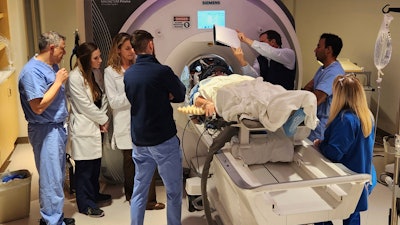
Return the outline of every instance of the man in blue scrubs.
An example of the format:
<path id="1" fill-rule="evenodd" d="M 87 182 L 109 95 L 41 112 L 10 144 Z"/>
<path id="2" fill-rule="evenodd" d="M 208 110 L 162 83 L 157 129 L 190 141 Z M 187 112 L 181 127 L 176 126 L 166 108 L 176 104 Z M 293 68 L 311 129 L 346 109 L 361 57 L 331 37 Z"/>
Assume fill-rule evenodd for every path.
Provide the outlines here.
<path id="1" fill-rule="evenodd" d="M 324 136 L 324 132 L 329 115 L 330 107 L 332 100 L 332 88 L 333 82 L 336 77 L 340 75 L 344 75 L 344 70 L 341 65 L 336 59 L 340 52 L 343 46 L 341 38 L 334 34 L 325 33 L 320 36 L 320 39 L 315 50 L 314 50 L 317 60 L 323 64 L 317 71 L 313 79 L 305 85 L 304 89 L 312 92 L 316 95 L 317 99 L 317 116 L 320 121 L 315 130 L 312 130 L 308 138 L 312 141 L 318 139 L 323 140 Z"/>
<path id="2" fill-rule="evenodd" d="M 39 176 L 39 197 L 41 218 L 40 225 L 75 225 L 75 220 L 71 218 L 65 218 L 63 213 L 64 199 L 63 184 L 65 177 L 66 145 L 67 135 L 64 124 L 68 115 L 64 84 L 68 77 L 68 71 L 64 68 L 59 69 L 58 66 L 65 54 L 65 37 L 53 31 L 41 34 L 39 41 L 39 54 L 36 54 L 23 68 L 19 77 L 19 88 L 21 105 L 28 123 L 28 134 L 29 140 L 33 148 L 36 166 Z"/>

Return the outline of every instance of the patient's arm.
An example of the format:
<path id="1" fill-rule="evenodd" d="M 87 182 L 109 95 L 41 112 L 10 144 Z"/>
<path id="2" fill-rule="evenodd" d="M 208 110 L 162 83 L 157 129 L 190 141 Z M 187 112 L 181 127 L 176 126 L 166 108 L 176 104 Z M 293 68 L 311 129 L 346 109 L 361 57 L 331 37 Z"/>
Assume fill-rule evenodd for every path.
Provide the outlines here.
<path id="1" fill-rule="evenodd" d="M 195 106 L 200 107 L 205 111 L 205 115 L 208 116 L 212 116 L 216 114 L 215 106 L 213 102 L 204 98 L 205 97 L 200 96 L 195 99 Z"/>

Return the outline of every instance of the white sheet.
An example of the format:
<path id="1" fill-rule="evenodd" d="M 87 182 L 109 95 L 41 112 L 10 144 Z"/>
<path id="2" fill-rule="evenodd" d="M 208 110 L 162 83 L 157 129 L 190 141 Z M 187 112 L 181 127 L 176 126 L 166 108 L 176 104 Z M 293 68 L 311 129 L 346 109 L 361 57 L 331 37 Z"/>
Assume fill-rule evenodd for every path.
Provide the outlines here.
<path id="1" fill-rule="evenodd" d="M 212 100 L 215 104 L 217 113 L 227 121 L 238 121 L 239 116 L 251 119 L 258 119 L 266 129 L 273 132 L 280 128 L 287 120 L 293 111 L 302 107 L 306 115 L 304 124 L 311 129 L 315 129 L 319 120 L 316 115 L 317 105 L 317 101 L 315 95 L 309 91 L 297 90 L 288 91 L 279 85 L 274 85 L 268 82 L 264 82 L 261 77 L 256 78 L 235 74 L 228 76 L 221 76 L 212 78 L 212 82 L 208 82 L 200 85 L 199 92 L 201 96 Z"/>

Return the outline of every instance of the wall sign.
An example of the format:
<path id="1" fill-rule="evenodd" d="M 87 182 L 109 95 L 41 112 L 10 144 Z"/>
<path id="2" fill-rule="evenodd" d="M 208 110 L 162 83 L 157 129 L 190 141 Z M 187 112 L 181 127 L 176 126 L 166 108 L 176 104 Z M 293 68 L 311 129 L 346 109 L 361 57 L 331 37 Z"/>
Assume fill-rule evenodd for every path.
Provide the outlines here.
<path id="1" fill-rule="evenodd" d="M 173 26 L 176 28 L 184 28 L 182 29 L 190 28 L 191 25 L 190 20 L 190 16 L 174 16 L 173 21 Z"/>

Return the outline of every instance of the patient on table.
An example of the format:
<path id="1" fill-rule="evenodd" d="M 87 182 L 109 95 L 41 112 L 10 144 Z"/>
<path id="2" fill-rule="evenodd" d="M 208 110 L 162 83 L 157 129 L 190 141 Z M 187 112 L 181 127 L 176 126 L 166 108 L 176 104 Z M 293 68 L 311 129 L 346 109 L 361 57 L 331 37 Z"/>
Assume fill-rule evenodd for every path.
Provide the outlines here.
<path id="1" fill-rule="evenodd" d="M 193 87 L 190 93 L 190 104 L 203 109 L 205 115 L 208 116 L 218 115 L 227 121 L 239 122 L 244 119 L 256 120 L 260 122 L 266 130 L 274 132 L 283 126 L 285 133 L 289 136 L 293 136 L 296 127 L 304 120 L 304 125 L 313 130 L 318 122 L 316 115 L 316 97 L 308 92 L 299 90 L 289 91 L 278 85 L 274 85 L 261 79 L 237 74 L 233 74 L 228 76 L 217 76 L 206 78 Z"/>
<path id="2" fill-rule="evenodd" d="M 267 141 L 259 139 L 253 141 L 244 149 L 240 144 L 238 138 L 232 138 L 240 132 L 238 126 L 226 126 L 222 128 L 218 136 L 214 140 L 208 151 L 216 151 L 222 148 L 226 142 L 231 141 L 234 156 L 242 158 L 246 164 L 261 164 L 270 161 L 292 161 L 294 145 L 291 139 L 300 123 L 304 122 L 305 126 L 311 129 L 315 128 L 318 122 L 316 115 L 316 98 L 312 93 L 305 91 L 289 91 L 280 86 L 265 82 L 260 78 L 254 78 L 243 75 L 234 74 L 227 76 L 215 76 L 209 77 L 201 81 L 193 87 L 190 93 L 190 104 L 200 109 L 202 113 L 207 117 L 214 116 L 222 117 L 225 121 L 242 124 L 247 127 L 265 128 L 267 131 Z M 184 108 L 177 109 L 184 112 Z M 256 153 L 261 151 L 261 155 Z"/>

